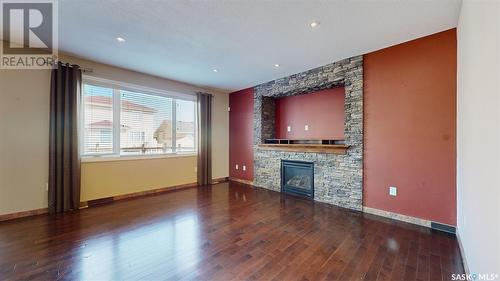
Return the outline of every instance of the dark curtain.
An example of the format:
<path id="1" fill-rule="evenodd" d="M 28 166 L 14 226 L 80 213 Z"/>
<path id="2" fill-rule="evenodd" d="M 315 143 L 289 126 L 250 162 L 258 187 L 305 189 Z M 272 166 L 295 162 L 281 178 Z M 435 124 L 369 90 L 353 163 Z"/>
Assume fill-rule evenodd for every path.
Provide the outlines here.
<path id="1" fill-rule="evenodd" d="M 198 185 L 206 185 L 211 184 L 212 178 L 212 107 L 212 95 L 205 93 L 197 93 L 198 123 L 198 146 L 197 173 Z"/>
<path id="2" fill-rule="evenodd" d="M 49 212 L 56 213 L 78 209 L 80 202 L 80 159 L 78 126 L 82 72 L 79 66 L 74 65 L 64 64 L 59 62 L 56 68 L 52 70 L 51 82 L 50 105 L 50 136 L 49 159 L 49 185 L 48 200 Z"/>

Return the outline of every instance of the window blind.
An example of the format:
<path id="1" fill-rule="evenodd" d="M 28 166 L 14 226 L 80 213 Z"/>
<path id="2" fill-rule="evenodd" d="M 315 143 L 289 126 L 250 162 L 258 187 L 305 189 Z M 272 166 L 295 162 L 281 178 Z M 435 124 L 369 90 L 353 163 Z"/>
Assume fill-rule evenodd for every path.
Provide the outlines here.
<path id="1" fill-rule="evenodd" d="M 176 100 L 176 151 L 181 152 L 188 152 L 196 150 L 196 135 L 195 131 L 196 127 L 196 104 L 194 101 L 180 100 Z"/>
<path id="2" fill-rule="evenodd" d="M 116 156 L 125 155 L 148 155 L 196 151 L 196 102 L 186 95 L 186 99 L 140 89 L 122 88 L 118 85 L 103 83 L 86 82 L 83 86 L 83 144 L 82 155 L 88 155 L 111 154 Z"/>
<path id="3" fill-rule="evenodd" d="M 173 131 L 172 127 L 173 121 L 172 107 L 173 98 L 121 90 L 120 93 L 120 118 L 121 122 L 120 131 L 120 149 L 121 154 L 149 154 L 168 153 L 173 151 Z"/>
<path id="4" fill-rule="evenodd" d="M 84 134 L 83 145 L 83 154 L 107 154 L 113 152 L 113 90 L 114 89 L 85 84 L 83 88 L 83 113 L 84 117 L 83 126 Z"/>

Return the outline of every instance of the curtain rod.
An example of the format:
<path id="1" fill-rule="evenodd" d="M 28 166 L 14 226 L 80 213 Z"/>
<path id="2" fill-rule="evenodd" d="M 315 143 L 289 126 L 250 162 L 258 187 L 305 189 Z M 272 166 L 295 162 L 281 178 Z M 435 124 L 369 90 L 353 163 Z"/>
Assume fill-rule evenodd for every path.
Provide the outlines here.
<path id="1" fill-rule="evenodd" d="M 83 73 L 93 73 L 93 69 L 91 68 L 87 68 L 79 66 Z M 69 66 L 69 67 L 73 67 L 75 65 L 68 63 L 63 62 L 61 61 L 57 61 L 60 62 Z"/>

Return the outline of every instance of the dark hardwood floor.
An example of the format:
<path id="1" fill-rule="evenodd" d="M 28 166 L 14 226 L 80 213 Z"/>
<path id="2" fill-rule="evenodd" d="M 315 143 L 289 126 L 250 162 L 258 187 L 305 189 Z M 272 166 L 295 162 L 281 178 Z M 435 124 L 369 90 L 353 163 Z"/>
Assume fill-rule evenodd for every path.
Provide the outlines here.
<path id="1" fill-rule="evenodd" d="M 186 189 L 137 199 L 126 200 L 56 216 L 42 215 L 35 217 L 0 223 L 0 280 L 236 280 L 449 280 L 452 273 L 464 273 L 457 242 L 454 236 L 407 224 L 320 203 L 312 202 L 232 182 L 207 187 Z"/>

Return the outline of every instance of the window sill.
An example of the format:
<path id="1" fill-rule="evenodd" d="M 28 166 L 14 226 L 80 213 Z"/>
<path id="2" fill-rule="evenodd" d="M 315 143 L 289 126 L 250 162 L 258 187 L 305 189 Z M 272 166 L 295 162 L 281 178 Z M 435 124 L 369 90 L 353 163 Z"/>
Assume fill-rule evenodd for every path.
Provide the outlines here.
<path id="1" fill-rule="evenodd" d="M 144 160 L 152 160 L 156 159 L 175 158 L 194 157 L 198 156 L 196 152 L 192 152 L 188 153 L 173 153 L 169 154 L 149 155 L 133 155 L 117 156 L 113 155 L 93 156 L 81 156 L 81 163 L 105 162 L 123 161 Z"/>

